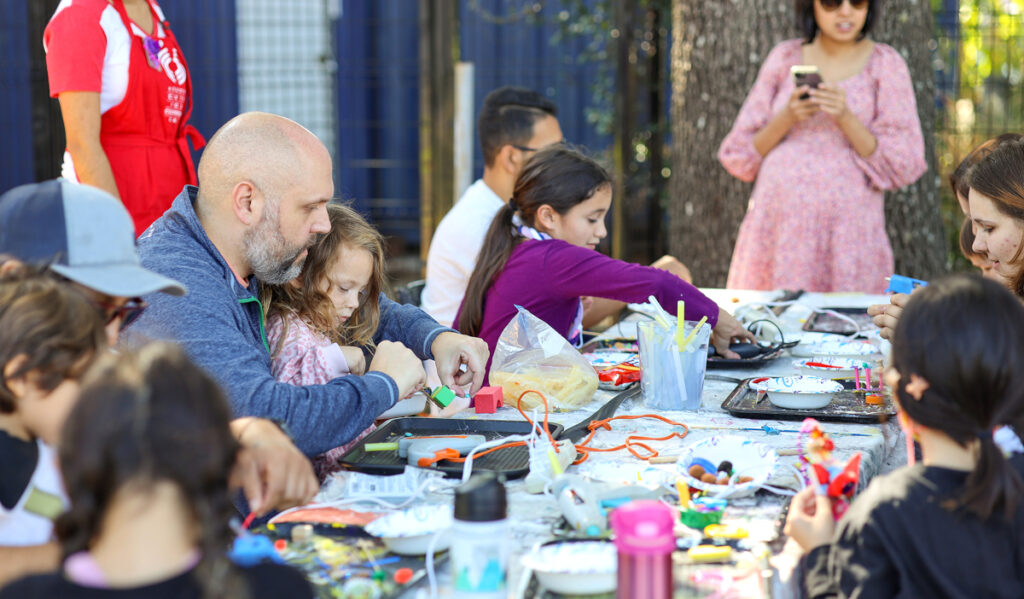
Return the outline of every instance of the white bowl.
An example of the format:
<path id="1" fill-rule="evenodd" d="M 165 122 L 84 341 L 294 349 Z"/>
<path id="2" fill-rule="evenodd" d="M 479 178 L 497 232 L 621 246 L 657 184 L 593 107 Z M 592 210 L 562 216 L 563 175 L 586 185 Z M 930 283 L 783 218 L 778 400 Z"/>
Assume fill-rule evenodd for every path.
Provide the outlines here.
<path id="1" fill-rule="evenodd" d="M 749 384 L 751 389 L 761 392 L 766 392 L 768 400 L 773 404 L 779 407 L 791 409 L 816 409 L 825 407 L 831 402 L 835 394 L 843 390 L 843 386 L 838 382 L 824 378 L 812 376 L 792 376 L 757 379 Z"/>
<path id="2" fill-rule="evenodd" d="M 824 356 L 817 358 L 809 358 L 793 361 L 794 366 L 807 375 L 833 379 L 854 377 L 856 373 L 855 369 L 859 367 L 861 371 L 872 367 L 871 363 L 867 360 L 856 358 L 828 356 Z"/>
<path id="3" fill-rule="evenodd" d="M 725 436 L 717 435 L 702 440 L 687 447 L 682 451 L 676 465 L 678 476 L 684 477 L 689 486 L 706 492 L 716 497 L 729 498 L 745 497 L 754 494 L 768 479 L 775 467 L 778 457 L 776 451 L 768 445 L 738 436 Z M 734 474 L 729 485 L 722 485 L 706 483 L 690 476 L 689 469 L 694 458 L 701 458 L 710 462 L 716 466 L 726 459 L 733 464 Z M 750 476 L 754 480 L 738 485 L 735 480 L 741 476 Z"/>
<path id="4" fill-rule="evenodd" d="M 801 343 L 790 349 L 792 355 L 796 357 L 857 357 L 864 358 L 880 356 L 881 352 L 879 348 L 868 341 L 831 340 L 812 343 Z"/>
<path id="5" fill-rule="evenodd" d="M 435 552 L 447 549 L 449 545 L 449 535 L 444 533 L 453 525 L 452 509 L 450 505 L 438 504 L 426 504 L 384 516 L 368 524 L 365 529 L 368 534 L 380 538 L 391 552 L 401 555 L 425 555 L 430 547 L 431 540 L 437 533 L 441 533 L 434 547 Z"/>
<path id="6" fill-rule="evenodd" d="M 523 566 L 532 570 L 543 587 L 552 592 L 568 595 L 584 595 L 609 593 L 615 590 L 617 583 L 617 551 L 613 543 L 605 541 L 557 542 L 538 546 L 521 558 Z"/>

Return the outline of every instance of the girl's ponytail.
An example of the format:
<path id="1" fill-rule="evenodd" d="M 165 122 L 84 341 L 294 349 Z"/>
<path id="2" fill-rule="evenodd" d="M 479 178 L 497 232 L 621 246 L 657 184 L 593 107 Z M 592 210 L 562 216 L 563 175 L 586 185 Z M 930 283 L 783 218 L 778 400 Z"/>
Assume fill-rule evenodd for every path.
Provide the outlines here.
<path id="1" fill-rule="evenodd" d="M 487 232 L 466 290 L 458 321 L 455 325 L 461 333 L 472 336 L 479 336 L 482 323 L 485 294 L 496 277 L 504 268 L 515 246 L 516 239 L 513 230 L 513 216 L 516 210 L 512 200 L 506 203 L 496 215 Z"/>

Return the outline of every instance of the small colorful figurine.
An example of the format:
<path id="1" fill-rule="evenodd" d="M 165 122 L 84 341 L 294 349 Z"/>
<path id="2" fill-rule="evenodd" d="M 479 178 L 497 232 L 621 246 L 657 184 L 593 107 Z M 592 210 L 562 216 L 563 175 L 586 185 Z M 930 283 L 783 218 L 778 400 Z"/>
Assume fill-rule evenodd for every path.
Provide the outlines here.
<path id="1" fill-rule="evenodd" d="M 858 451 L 846 464 L 839 463 L 833 456 L 834 443 L 816 419 L 807 418 L 803 423 L 800 429 L 802 444 L 801 465 L 808 483 L 814 485 L 817 493 L 826 495 L 832 499 L 833 516 L 837 521 L 848 508 L 859 481 L 859 470 L 861 455 Z M 804 436 L 809 438 L 803 443 Z"/>

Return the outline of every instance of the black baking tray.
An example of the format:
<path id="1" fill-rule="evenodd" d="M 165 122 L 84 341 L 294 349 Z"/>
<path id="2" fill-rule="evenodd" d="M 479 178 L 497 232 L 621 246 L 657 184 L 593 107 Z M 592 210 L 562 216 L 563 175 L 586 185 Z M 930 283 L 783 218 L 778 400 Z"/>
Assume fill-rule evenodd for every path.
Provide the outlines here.
<path id="1" fill-rule="evenodd" d="M 849 335 L 858 332 L 874 330 L 878 328 L 874 323 L 871 316 L 867 314 L 866 308 L 832 307 L 820 310 L 829 310 L 846 316 L 858 323 L 859 329 L 855 331 L 850 323 L 831 314 L 817 311 L 813 312 L 804 323 L 803 330 L 813 332 L 831 333 Z"/>
<path id="2" fill-rule="evenodd" d="M 410 433 L 415 436 L 479 434 L 490 440 L 515 435 L 529 434 L 532 426 L 528 421 L 481 420 L 409 417 L 392 419 L 363 439 L 339 460 L 339 464 L 349 470 L 381 475 L 401 474 L 407 464 L 407 459 L 397 457 L 397 451 L 366 452 L 364 446 L 368 443 L 396 442 Z M 493 471 L 510 479 L 525 476 L 529 470 L 529 453 L 525 445 L 498 450 L 474 459 L 473 471 Z M 445 461 L 437 463 L 437 469 L 449 477 L 461 477 L 464 464 Z M 556 440 L 564 429 L 561 424 L 549 423 L 548 430 Z"/>
<path id="3" fill-rule="evenodd" d="M 865 393 L 854 391 L 854 381 L 839 380 L 844 387 L 844 391 L 837 393 L 829 405 L 821 409 L 803 410 L 781 408 L 774 405 L 764 395 L 758 402 L 758 393 L 749 387 L 750 382 L 760 377 L 754 377 L 742 380 L 720 406 L 734 416 L 750 418 L 786 420 L 802 420 L 806 418 L 812 418 L 823 421 L 854 423 L 879 423 L 895 416 L 896 410 L 892 400 L 882 392 L 884 403 L 880 405 L 869 405 L 864 402 Z"/>

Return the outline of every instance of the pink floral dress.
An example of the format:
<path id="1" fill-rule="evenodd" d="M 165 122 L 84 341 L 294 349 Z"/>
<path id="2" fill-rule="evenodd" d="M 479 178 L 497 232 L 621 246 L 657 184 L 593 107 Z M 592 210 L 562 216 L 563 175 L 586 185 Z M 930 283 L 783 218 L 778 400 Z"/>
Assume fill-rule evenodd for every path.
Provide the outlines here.
<path id="1" fill-rule="evenodd" d="M 350 373 L 349 366 L 339 346 L 309 327 L 307 323 L 292 315 L 287 316 L 287 331 L 285 331 L 285 319 L 276 314 L 268 320 L 266 333 L 269 347 L 277 353 L 272 356 L 271 371 L 277 381 L 299 386 L 326 384 L 331 380 Z M 372 424 L 354 439 L 344 445 L 330 450 L 314 458 L 313 464 L 319 478 L 322 482 L 332 473 L 340 469 L 338 461 L 350 448 L 376 428 Z"/>
<path id="2" fill-rule="evenodd" d="M 923 141 L 912 84 L 905 61 L 892 47 L 877 42 L 862 72 L 838 83 L 846 92 L 847 107 L 877 138 L 877 147 L 869 158 L 860 158 L 831 116 L 821 112 L 793 127 L 778 145 L 763 157 L 754 149 L 753 138 L 786 104 L 794 88 L 790 67 L 801 62 L 801 40 L 788 40 L 777 45 L 769 54 L 731 130 L 720 146 L 718 159 L 733 176 L 755 184 L 732 258 L 727 286 L 731 288 L 882 292 L 894 267 L 892 250 L 884 227 L 883 191 L 911 184 L 926 171 Z"/>

